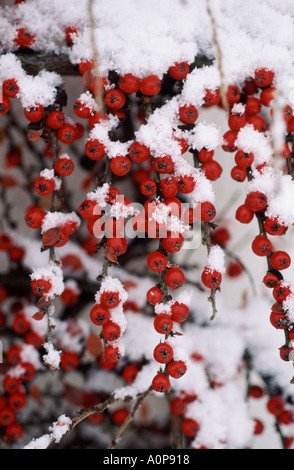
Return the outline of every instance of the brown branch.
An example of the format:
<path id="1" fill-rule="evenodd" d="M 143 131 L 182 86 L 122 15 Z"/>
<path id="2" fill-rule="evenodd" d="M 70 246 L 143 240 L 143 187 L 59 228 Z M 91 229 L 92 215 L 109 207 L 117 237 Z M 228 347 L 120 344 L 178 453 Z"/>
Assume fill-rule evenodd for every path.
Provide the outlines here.
<path id="1" fill-rule="evenodd" d="M 37 75 L 41 71 L 45 69 L 50 72 L 54 72 L 61 75 L 80 75 L 77 67 L 71 63 L 67 54 L 58 54 L 47 52 L 39 51 L 15 51 L 14 54 L 20 59 L 23 68 L 28 74 L 33 75 Z"/>
<path id="2" fill-rule="evenodd" d="M 136 413 L 142 403 L 145 399 L 150 393 L 153 389 L 152 386 L 148 386 L 150 387 L 143 393 L 139 395 L 135 403 L 131 412 L 126 419 L 119 428 L 116 433 L 108 447 L 108 449 L 113 449 L 117 447 L 119 441 L 126 430 L 127 428 L 134 419 Z"/>

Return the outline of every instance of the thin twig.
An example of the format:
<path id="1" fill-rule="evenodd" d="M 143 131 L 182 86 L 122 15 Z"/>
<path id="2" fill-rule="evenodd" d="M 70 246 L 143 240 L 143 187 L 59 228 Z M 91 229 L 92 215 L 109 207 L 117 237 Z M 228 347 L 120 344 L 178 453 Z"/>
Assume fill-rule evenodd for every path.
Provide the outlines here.
<path id="1" fill-rule="evenodd" d="M 149 387 L 143 394 L 139 395 L 134 405 L 132 410 L 126 419 L 119 428 L 116 433 L 108 447 L 108 449 L 113 449 L 117 447 L 119 441 L 126 430 L 127 428 L 134 419 L 136 413 L 142 403 L 151 392 L 153 390 L 152 386 L 149 386 Z"/>

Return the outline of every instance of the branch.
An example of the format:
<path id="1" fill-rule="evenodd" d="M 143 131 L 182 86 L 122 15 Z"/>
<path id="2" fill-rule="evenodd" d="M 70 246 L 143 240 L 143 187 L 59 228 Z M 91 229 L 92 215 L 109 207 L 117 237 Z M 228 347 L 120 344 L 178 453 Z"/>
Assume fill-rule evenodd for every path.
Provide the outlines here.
<path id="1" fill-rule="evenodd" d="M 20 59 L 23 69 L 30 75 L 37 75 L 40 71 L 45 69 L 50 72 L 54 72 L 61 75 L 80 75 L 77 67 L 71 63 L 67 54 L 58 54 L 46 52 L 38 51 L 40 52 L 30 51 L 17 51 L 13 53 Z"/>
<path id="2" fill-rule="evenodd" d="M 129 425 L 133 420 L 136 412 L 143 402 L 153 389 L 151 385 L 143 394 L 139 395 L 131 412 L 123 423 L 119 428 L 116 433 L 108 447 L 108 449 L 112 449 L 116 448 L 121 437 Z"/>

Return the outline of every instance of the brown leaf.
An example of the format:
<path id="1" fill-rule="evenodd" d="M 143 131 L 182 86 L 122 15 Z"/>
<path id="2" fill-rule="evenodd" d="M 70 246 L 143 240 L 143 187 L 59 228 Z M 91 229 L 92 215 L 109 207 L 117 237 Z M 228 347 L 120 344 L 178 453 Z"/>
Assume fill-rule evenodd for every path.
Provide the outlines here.
<path id="1" fill-rule="evenodd" d="M 66 384 L 65 387 L 65 397 L 69 403 L 76 407 L 82 407 L 83 405 L 83 390 L 77 387 L 71 386 L 73 385 Z"/>
<path id="2" fill-rule="evenodd" d="M 113 263 L 118 264 L 117 259 L 117 254 L 116 256 L 113 252 L 113 249 L 108 247 L 106 247 L 105 253 L 105 257 L 110 261 Z"/>
<path id="3" fill-rule="evenodd" d="M 102 342 L 99 336 L 93 333 L 89 335 L 86 342 L 86 348 L 91 355 L 95 357 L 101 356 L 103 348 Z"/>
<path id="4" fill-rule="evenodd" d="M 29 393 L 31 398 L 35 401 L 39 403 L 40 403 L 42 398 L 41 395 L 41 390 L 39 386 L 35 384 L 32 384 L 29 388 Z"/>
<path id="5" fill-rule="evenodd" d="M 7 189 L 8 188 L 14 187 L 19 185 L 19 183 L 17 179 L 9 175 L 1 175 L 0 178 L 0 184 L 1 184 L 3 188 Z"/>
<path id="6" fill-rule="evenodd" d="M 28 140 L 32 142 L 36 142 L 36 141 L 40 140 L 41 136 L 41 132 L 36 130 L 28 130 L 27 135 Z"/>
<path id="7" fill-rule="evenodd" d="M 47 247 L 52 246 L 58 242 L 59 242 L 60 236 L 60 229 L 58 228 L 51 228 L 44 233 L 42 239 L 42 247 L 43 249 Z"/>
<path id="8" fill-rule="evenodd" d="M 50 305 L 51 301 L 50 300 L 46 300 L 44 296 L 43 297 L 39 297 L 41 298 L 37 301 L 36 306 L 38 308 L 41 310 L 43 310 Z"/>
<path id="9" fill-rule="evenodd" d="M 38 321 L 42 320 L 44 317 L 45 313 L 41 311 L 39 311 L 37 312 L 31 317 Z"/>

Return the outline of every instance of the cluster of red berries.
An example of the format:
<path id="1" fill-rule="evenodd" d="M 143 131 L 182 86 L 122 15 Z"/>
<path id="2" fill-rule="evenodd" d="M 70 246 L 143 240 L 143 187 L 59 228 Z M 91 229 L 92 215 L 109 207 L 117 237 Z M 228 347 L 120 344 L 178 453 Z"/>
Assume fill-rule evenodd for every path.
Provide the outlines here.
<path id="1" fill-rule="evenodd" d="M 194 438 L 197 434 L 200 428 L 199 423 L 195 420 L 185 415 L 187 411 L 187 406 L 191 403 L 198 399 L 198 398 L 195 394 L 183 392 L 181 395 L 173 397 L 170 403 L 170 410 L 173 415 L 180 420 L 180 428 L 183 435 L 189 438 Z M 204 449 L 205 447 L 201 447 Z"/>
<path id="2" fill-rule="evenodd" d="M 0 426 L 4 428 L 4 441 L 8 443 L 14 442 L 20 440 L 23 435 L 23 428 L 19 422 L 17 422 L 17 412 L 21 411 L 26 406 L 28 391 L 28 385 L 35 375 L 35 368 L 33 364 L 29 362 L 23 362 L 21 358 L 22 345 L 13 345 L 7 351 L 6 356 L 6 360 L 10 367 L 2 382 L 3 393 L 0 397 Z M 13 370 L 16 366 L 20 367 L 20 374 L 14 374 Z M 34 343 L 29 343 L 34 345 Z"/>
<path id="3" fill-rule="evenodd" d="M 20 244 L 15 242 L 10 235 L 6 233 L 2 233 L 1 235 L 0 233 L 0 251 L 5 251 L 8 255 L 10 260 L 15 263 L 19 263 L 24 259 L 26 252 L 25 248 L 21 246 L 20 245 Z"/>
<path id="4" fill-rule="evenodd" d="M 267 195 L 259 191 L 252 191 L 247 196 L 244 203 L 237 210 L 235 216 L 238 221 L 245 224 L 250 223 L 255 215 L 262 225 L 262 232 L 255 237 L 252 243 L 252 250 L 257 256 L 266 257 L 268 264 L 268 271 L 263 280 L 264 286 L 273 289 L 273 296 L 276 302 L 273 306 L 270 320 L 273 326 L 278 329 L 287 329 L 290 325 L 282 304 L 291 292 L 290 288 L 284 283 L 281 271 L 288 268 L 292 262 L 288 253 L 282 250 L 274 250 L 269 236 L 283 236 L 287 231 L 288 227 L 279 221 L 278 217 L 272 218 L 265 215 L 268 203 Z M 233 96 L 228 105 L 233 106 L 238 103 L 242 103 L 244 112 L 240 113 L 231 112 L 228 123 L 231 130 L 224 134 L 225 143 L 223 149 L 229 152 L 237 151 L 235 158 L 236 166 L 231 170 L 231 175 L 234 180 L 241 182 L 250 177 L 254 160 L 254 154 L 238 150 L 235 144 L 239 131 L 247 124 L 252 124 L 256 132 L 265 132 L 268 126 L 264 118 L 259 115 L 263 106 L 271 108 L 273 114 L 271 103 L 275 95 L 275 88 L 272 84 L 274 77 L 274 73 L 266 69 L 260 69 L 255 72 L 254 77 L 246 81 L 242 91 L 236 87 L 231 87 Z M 284 119 L 287 124 L 288 133 L 294 132 L 293 121 L 294 123 L 292 108 L 288 105 L 284 107 L 283 114 Z M 288 343 L 280 348 L 281 359 L 288 361 L 290 352 L 294 349 Z M 285 141 L 281 154 L 282 158 L 287 159 L 290 155 L 290 149 Z M 265 163 L 256 167 L 257 171 L 264 172 Z M 259 93 L 259 97 L 253 96 Z"/>
<path id="5" fill-rule="evenodd" d="M 100 358 L 100 365 L 104 368 L 111 369 L 115 367 L 121 357 L 121 349 L 116 341 L 120 338 L 122 333 L 120 325 L 112 319 L 111 313 L 112 309 L 118 307 L 122 302 L 119 292 L 115 290 L 102 290 L 100 293 L 100 301 L 94 305 L 90 312 L 90 320 L 96 325 L 102 327 L 101 332 L 101 336 L 104 340 L 105 346 L 103 354 Z"/>

